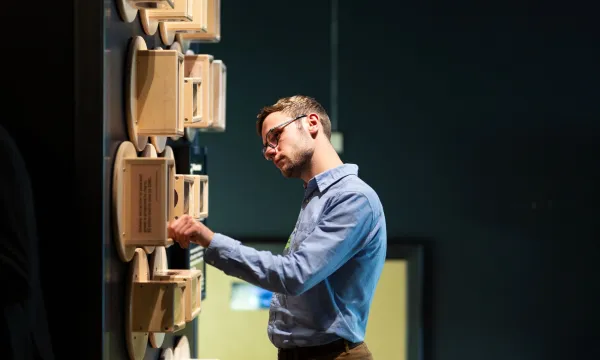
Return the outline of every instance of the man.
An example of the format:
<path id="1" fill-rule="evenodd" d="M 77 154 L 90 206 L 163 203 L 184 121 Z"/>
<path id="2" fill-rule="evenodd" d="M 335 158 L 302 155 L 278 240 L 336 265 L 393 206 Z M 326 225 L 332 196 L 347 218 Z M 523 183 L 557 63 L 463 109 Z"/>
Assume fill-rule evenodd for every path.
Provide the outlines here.
<path id="1" fill-rule="evenodd" d="M 200 222 L 185 215 L 169 225 L 169 235 L 184 248 L 192 242 L 205 247 L 205 261 L 226 273 L 273 292 L 267 331 L 271 341 L 279 350 L 277 359 L 313 359 L 317 360 L 344 359 L 372 359 L 372 355 L 364 342 L 365 330 L 372 298 L 384 264 L 386 252 L 386 227 L 383 209 L 376 192 L 359 178 L 357 165 L 343 163 L 330 142 L 331 123 L 323 107 L 314 99 L 304 96 L 292 96 L 262 109 L 258 115 L 257 130 L 262 139 L 264 157 L 273 162 L 286 178 L 301 178 L 304 183 L 304 196 L 299 217 L 282 255 L 276 255 L 244 246 L 238 241 L 219 233 L 215 233 Z"/>

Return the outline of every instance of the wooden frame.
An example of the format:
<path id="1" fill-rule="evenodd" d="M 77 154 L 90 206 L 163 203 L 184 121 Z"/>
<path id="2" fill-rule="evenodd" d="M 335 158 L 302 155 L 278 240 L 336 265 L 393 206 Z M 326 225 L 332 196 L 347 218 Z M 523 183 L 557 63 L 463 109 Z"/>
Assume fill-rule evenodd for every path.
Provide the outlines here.
<path id="1" fill-rule="evenodd" d="M 159 27 L 160 35 L 163 42 L 169 45 L 173 43 L 178 33 L 197 33 L 206 34 L 208 31 L 208 10 L 209 12 L 208 5 L 209 0 L 193 0 L 193 5 L 192 14 L 193 20 L 189 22 L 182 22 L 166 21 L 160 22 Z"/>
<path id="2" fill-rule="evenodd" d="M 207 27 L 206 32 L 194 32 L 178 33 L 175 38 L 183 41 L 193 43 L 218 43 L 221 39 L 221 0 L 207 0 Z"/>
<path id="3" fill-rule="evenodd" d="M 195 202 L 191 198 L 195 195 L 191 192 L 194 190 L 194 183 L 195 179 L 189 175 L 179 174 L 174 175 L 174 210 L 172 216 L 175 220 L 176 219 L 184 215 L 190 214 L 190 203 Z"/>
<path id="4" fill-rule="evenodd" d="M 184 80 L 184 127 L 189 127 L 189 124 L 192 124 L 201 121 L 202 115 L 201 78 L 197 77 L 197 78 L 186 77 Z"/>
<path id="5" fill-rule="evenodd" d="M 220 132 L 224 132 L 226 127 L 226 79 L 227 71 L 226 66 L 222 60 L 214 60 L 211 65 L 211 96 L 212 112 L 211 117 L 212 123 L 210 127 L 203 130 L 208 130 Z"/>
<path id="6" fill-rule="evenodd" d="M 201 220 L 207 218 L 209 214 L 209 179 L 208 175 L 184 175 L 190 180 L 189 215 L 198 220 Z"/>
<path id="7" fill-rule="evenodd" d="M 171 8 L 143 9 L 139 10 L 141 23 L 145 33 L 149 35 L 154 35 L 158 27 L 161 22 L 192 22 L 194 13 L 193 10 L 194 0 L 173 0 L 175 5 Z"/>
<path id="8" fill-rule="evenodd" d="M 175 220 L 185 214 L 183 209 L 184 205 L 184 176 L 178 174 L 174 175 L 174 190 L 173 194 L 174 200 L 173 213 L 172 215 Z"/>
<path id="9" fill-rule="evenodd" d="M 192 100 L 196 105 L 195 115 L 191 121 L 184 121 L 184 127 L 191 128 L 206 128 L 212 126 L 211 94 L 212 64 L 215 58 L 211 55 L 205 54 L 196 54 L 192 55 L 185 55 L 184 60 L 184 77 L 190 79 L 200 79 L 197 87 L 196 98 Z M 186 101 L 186 106 L 189 107 Z"/>

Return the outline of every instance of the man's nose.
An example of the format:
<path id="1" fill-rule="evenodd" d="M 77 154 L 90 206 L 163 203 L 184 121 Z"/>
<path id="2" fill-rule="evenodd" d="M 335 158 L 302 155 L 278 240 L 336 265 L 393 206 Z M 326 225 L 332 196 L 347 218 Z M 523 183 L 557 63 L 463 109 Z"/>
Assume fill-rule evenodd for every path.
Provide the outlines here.
<path id="1" fill-rule="evenodd" d="M 265 158 L 266 156 L 267 160 L 272 160 L 275 155 L 277 151 L 273 147 L 267 146 L 265 153 Z"/>

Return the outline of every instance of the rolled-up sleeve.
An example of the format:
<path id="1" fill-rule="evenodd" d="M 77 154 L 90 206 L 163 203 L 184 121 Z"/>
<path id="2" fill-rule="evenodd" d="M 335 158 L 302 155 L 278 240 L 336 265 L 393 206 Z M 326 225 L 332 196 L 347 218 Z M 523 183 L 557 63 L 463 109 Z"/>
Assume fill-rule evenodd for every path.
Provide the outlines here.
<path id="1" fill-rule="evenodd" d="M 308 290 L 335 271 L 364 246 L 373 227 L 373 215 L 368 198 L 360 192 L 343 192 L 336 195 L 325 209 L 320 220 L 309 236 L 301 241 L 297 250 L 287 255 L 276 255 L 266 251 L 260 251 L 244 245 L 239 241 L 219 233 L 215 234 L 205 253 L 205 261 L 230 276 L 234 276 L 270 291 L 291 295 L 298 295 Z"/>

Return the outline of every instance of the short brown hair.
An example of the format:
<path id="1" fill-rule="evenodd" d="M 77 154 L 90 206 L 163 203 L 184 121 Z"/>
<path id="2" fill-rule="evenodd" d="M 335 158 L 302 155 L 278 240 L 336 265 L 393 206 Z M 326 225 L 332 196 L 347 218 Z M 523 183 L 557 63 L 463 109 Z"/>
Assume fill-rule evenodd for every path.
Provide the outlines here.
<path id="1" fill-rule="evenodd" d="M 324 132 L 329 140 L 331 137 L 331 122 L 323 106 L 314 99 L 314 98 L 302 95 L 293 96 L 281 98 L 273 105 L 263 107 L 258 114 L 256 126 L 258 135 L 262 137 L 262 127 L 265 119 L 271 114 L 280 111 L 289 116 L 296 117 L 304 114 L 315 113 L 319 115 Z"/>

